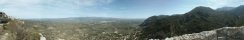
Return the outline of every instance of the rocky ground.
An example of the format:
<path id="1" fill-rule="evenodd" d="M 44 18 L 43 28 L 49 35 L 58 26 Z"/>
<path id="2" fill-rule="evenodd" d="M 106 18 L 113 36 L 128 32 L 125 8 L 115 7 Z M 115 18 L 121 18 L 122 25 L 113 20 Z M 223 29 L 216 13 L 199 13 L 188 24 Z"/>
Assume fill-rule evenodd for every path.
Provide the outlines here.
<path id="1" fill-rule="evenodd" d="M 244 31 L 244 26 L 240 27 L 226 27 L 213 30 L 209 31 L 204 31 L 199 33 L 187 34 L 181 36 L 177 36 L 164 39 L 167 40 L 244 40 L 244 33 L 243 29 Z"/>
<path id="2" fill-rule="evenodd" d="M 1 12 L 0 13 L 0 40 L 39 40 L 40 36 L 39 34 L 38 36 L 38 32 L 34 30 L 28 29 L 27 29 L 23 27 L 24 21 L 19 20 L 14 18 L 12 18 L 9 16 L 5 15 L 5 13 Z"/>

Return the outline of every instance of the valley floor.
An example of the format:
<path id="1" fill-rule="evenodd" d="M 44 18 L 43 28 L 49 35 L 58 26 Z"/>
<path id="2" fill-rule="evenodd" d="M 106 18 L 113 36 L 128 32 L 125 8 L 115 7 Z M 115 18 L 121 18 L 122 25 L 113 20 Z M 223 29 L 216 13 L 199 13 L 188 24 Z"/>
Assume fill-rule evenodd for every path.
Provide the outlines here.
<path id="1" fill-rule="evenodd" d="M 139 34 L 138 25 L 141 23 L 139 22 L 122 21 L 70 21 L 72 22 L 66 21 L 41 21 L 35 20 L 29 21 L 31 20 L 25 20 L 25 22 L 24 27 L 28 29 L 35 30 L 36 30 L 43 35 L 43 38 L 44 36 L 46 40 L 136 40 L 137 38 L 138 32 Z"/>

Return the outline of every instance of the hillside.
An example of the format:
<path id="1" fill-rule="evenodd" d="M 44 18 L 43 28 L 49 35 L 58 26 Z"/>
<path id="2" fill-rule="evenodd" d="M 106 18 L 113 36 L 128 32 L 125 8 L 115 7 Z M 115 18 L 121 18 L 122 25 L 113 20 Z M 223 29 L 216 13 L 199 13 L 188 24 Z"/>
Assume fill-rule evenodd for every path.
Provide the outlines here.
<path id="1" fill-rule="evenodd" d="M 140 33 L 139 34 L 140 28 L 139 29 L 138 26 L 144 19 L 129 19 L 115 18 L 111 18 L 93 17 L 83 17 L 65 18 L 61 18 L 43 19 L 19 19 L 11 18 L 4 13 L 2 12 L 0 12 L 0 40 L 123 40 L 137 40 Z"/>
<path id="2" fill-rule="evenodd" d="M 212 9 L 208 7 L 200 6 L 199 6 L 184 14 L 176 15 L 166 15 L 152 16 L 147 19 L 141 24 L 139 25 L 143 28 L 141 32 L 142 32 L 142 35 L 139 37 L 142 39 L 163 39 L 167 37 L 177 36 L 180 35 L 193 33 L 197 33 L 203 31 L 211 30 L 224 27 L 227 26 L 242 26 L 244 25 L 243 18 L 244 20 L 243 12 L 244 6 L 240 6 L 235 8 L 225 8 L 227 9 L 221 8 L 217 10 Z"/>
<path id="3" fill-rule="evenodd" d="M 38 36 L 38 32 L 36 30 L 28 29 L 27 29 L 22 26 L 24 23 L 23 21 L 13 18 L 7 15 L 3 12 L 0 12 L 0 40 L 39 40 L 40 36 L 39 34 Z"/>
<path id="4" fill-rule="evenodd" d="M 64 18 L 60 18 L 42 19 L 16 19 L 9 16 L 2 12 L 0 12 L 0 40 L 123 40 L 137 40 L 140 33 L 140 29 L 138 25 L 142 22 L 143 22 L 144 19 L 130 19 L 116 18 L 112 18 L 94 17 L 82 17 Z"/>
<path id="5" fill-rule="evenodd" d="M 45 19 L 23 19 L 24 22 L 25 20 L 25 25 L 23 25 L 24 27 L 25 28 L 38 30 L 38 32 L 42 33 L 44 37 L 46 37 L 47 40 L 123 40 L 134 40 L 138 39 L 137 36 L 139 34 L 139 30 L 138 25 L 145 19 L 130 19 L 112 18 L 108 18 L 90 17 L 77 17 L 73 18 L 63 18 Z"/>

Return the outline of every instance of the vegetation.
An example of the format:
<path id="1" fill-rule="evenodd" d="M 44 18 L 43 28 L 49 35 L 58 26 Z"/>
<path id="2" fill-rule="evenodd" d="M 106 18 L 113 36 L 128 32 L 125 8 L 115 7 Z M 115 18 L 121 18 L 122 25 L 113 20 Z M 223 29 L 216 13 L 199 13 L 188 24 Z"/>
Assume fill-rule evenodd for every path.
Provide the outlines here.
<path id="1" fill-rule="evenodd" d="M 137 36 L 140 32 L 139 33 L 138 25 L 144 20 L 142 19 L 126 19 L 108 18 L 101 18 L 87 17 L 89 18 L 83 17 L 79 17 L 75 18 L 68 18 L 50 19 L 24 19 L 25 23 L 23 26 L 28 29 L 34 28 L 35 29 L 39 32 L 43 34 L 43 36 L 47 38 L 47 40 L 57 40 L 61 39 L 68 40 L 125 40 L 134 40 L 138 39 Z"/>
<path id="2" fill-rule="evenodd" d="M 37 31 L 31 29 L 27 29 L 23 28 L 22 24 L 23 25 L 24 24 L 23 21 L 18 20 L 13 18 L 11 18 L 4 13 L 2 12 L 0 12 L 0 38 L 1 36 L 0 40 L 39 40 L 39 37 L 41 36 L 39 36 Z"/>
<path id="3" fill-rule="evenodd" d="M 177 36 L 180 35 L 192 33 L 195 33 L 203 31 L 210 30 L 227 26 L 240 26 L 244 25 L 244 16 L 243 12 L 244 6 L 240 6 L 236 8 L 228 8 L 224 9 L 220 8 L 221 9 L 214 10 L 208 7 L 198 6 L 200 7 L 197 7 L 192 10 L 191 11 L 184 14 L 176 15 L 172 15 L 170 16 L 166 15 L 152 16 L 145 20 L 140 26 L 143 28 L 141 32 L 143 33 L 140 35 L 140 39 L 163 39 L 167 37 Z"/>

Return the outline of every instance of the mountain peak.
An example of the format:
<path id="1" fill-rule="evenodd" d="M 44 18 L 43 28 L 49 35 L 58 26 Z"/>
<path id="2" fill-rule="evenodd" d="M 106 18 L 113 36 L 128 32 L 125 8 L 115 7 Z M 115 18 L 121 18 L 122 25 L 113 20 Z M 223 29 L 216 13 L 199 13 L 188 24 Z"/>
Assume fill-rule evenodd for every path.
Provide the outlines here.
<path id="1" fill-rule="evenodd" d="M 214 10 L 209 7 L 199 6 L 195 8 L 189 12 L 184 15 L 208 15 L 215 12 Z"/>
<path id="2" fill-rule="evenodd" d="M 211 12 L 209 11 L 213 12 L 214 10 L 209 7 L 199 6 L 197 7 L 196 7 L 189 12 L 189 13 L 196 12 Z"/>
<path id="3" fill-rule="evenodd" d="M 201 6 L 197 6 L 199 7 L 196 7 L 192 10 L 199 10 L 197 11 L 204 10 L 209 10 L 213 11 L 214 10 L 209 7 Z"/>
<path id="4" fill-rule="evenodd" d="M 235 9 L 235 7 L 220 7 L 222 8 L 217 8 L 216 11 L 229 11 Z"/>
<path id="5" fill-rule="evenodd" d="M 244 7 L 244 5 L 240 5 L 239 7 Z"/>
<path id="6" fill-rule="evenodd" d="M 236 8 L 237 9 L 243 9 L 244 7 L 244 5 L 241 5 Z"/>

